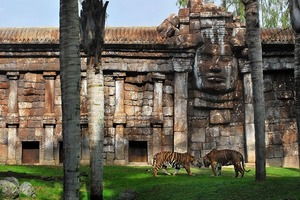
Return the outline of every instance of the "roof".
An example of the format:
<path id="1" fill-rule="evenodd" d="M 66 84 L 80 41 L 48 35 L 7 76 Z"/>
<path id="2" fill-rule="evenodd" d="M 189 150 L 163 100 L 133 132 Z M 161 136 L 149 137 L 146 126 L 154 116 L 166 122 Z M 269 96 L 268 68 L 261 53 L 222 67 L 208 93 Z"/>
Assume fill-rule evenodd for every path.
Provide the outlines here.
<path id="1" fill-rule="evenodd" d="M 167 44 L 166 40 L 160 36 L 155 27 L 106 27 L 105 42 L 107 44 L 149 44 L 153 45 L 160 44 Z M 58 28 L 0 28 L 0 43 L 3 44 L 59 44 L 59 32 Z M 262 29 L 262 44 L 294 44 L 294 35 L 292 29 L 280 29 Z"/>
<path id="2" fill-rule="evenodd" d="M 292 29 L 291 28 L 285 29 L 275 28 L 272 28 L 268 29 L 262 29 L 261 36 L 262 34 L 262 43 L 267 44 L 294 44 L 294 33 Z"/>
<path id="3" fill-rule="evenodd" d="M 59 32 L 58 28 L 0 28 L 0 43 L 5 44 L 59 44 Z M 105 31 L 105 43 L 110 44 L 164 44 L 165 41 L 159 34 L 156 30 L 156 27 L 108 27 Z"/>

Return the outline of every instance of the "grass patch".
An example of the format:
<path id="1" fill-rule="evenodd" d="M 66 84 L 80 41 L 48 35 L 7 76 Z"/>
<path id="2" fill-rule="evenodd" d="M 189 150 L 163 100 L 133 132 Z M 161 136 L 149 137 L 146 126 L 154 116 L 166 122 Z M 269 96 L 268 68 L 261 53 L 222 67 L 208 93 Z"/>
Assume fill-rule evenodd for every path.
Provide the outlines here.
<path id="1" fill-rule="evenodd" d="M 106 200 L 115 199 L 123 191 L 127 189 L 135 190 L 138 194 L 138 200 L 180 200 L 184 199 L 195 200 L 254 200 L 300 200 L 300 169 L 278 168 L 267 168 L 267 180 L 261 184 L 254 181 L 255 172 L 253 168 L 249 173 L 246 173 L 244 178 L 234 178 L 234 172 L 232 168 L 224 168 L 223 173 L 221 177 L 213 177 L 210 169 L 192 169 L 195 176 L 189 177 L 184 170 L 180 170 L 180 173 L 176 176 L 167 176 L 160 173 L 158 177 L 152 177 L 151 173 L 145 171 L 150 167 L 134 167 L 112 166 L 106 166 L 104 177 L 104 196 Z M 62 178 L 63 172 L 61 167 L 29 166 L 8 166 L 0 165 L 0 174 L 9 171 L 20 173 L 27 173 L 35 177 L 31 179 L 25 178 L 20 179 L 21 182 L 26 181 L 30 182 L 36 189 L 37 193 L 37 199 L 42 200 L 60 200 L 63 191 L 62 186 L 62 181 L 55 180 L 47 181 L 38 177 L 49 177 L 53 176 Z M 87 188 L 88 178 L 82 175 L 81 180 L 81 199 L 88 200 Z M 81 172 L 88 172 L 88 167 L 82 167 Z M 21 195 L 20 200 L 24 200 L 27 198 Z"/>

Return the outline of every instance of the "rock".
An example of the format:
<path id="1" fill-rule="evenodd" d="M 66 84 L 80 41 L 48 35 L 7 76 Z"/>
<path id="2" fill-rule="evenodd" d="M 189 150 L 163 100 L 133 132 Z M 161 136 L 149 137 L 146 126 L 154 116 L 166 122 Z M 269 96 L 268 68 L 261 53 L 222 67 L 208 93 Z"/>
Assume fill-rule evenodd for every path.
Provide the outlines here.
<path id="1" fill-rule="evenodd" d="M 37 196 L 35 194 L 35 190 L 33 186 L 32 187 L 31 183 L 27 182 L 23 182 L 25 183 L 21 184 L 20 189 L 19 187 L 19 192 L 29 197 L 33 197 Z"/>
<path id="2" fill-rule="evenodd" d="M 19 183 L 18 179 L 14 177 L 6 177 L 2 180 L 6 180 L 9 181 L 13 183 L 14 183 L 18 188 L 20 184 Z"/>
<path id="3" fill-rule="evenodd" d="M 7 180 L 0 180 L 0 187 L 2 198 L 7 199 L 14 199 L 18 198 L 19 194 L 18 186 L 12 182 Z"/>
<path id="4" fill-rule="evenodd" d="M 135 190 L 128 189 L 126 190 L 119 195 L 118 200 L 136 200 L 137 198 L 137 192 L 133 191 Z"/>

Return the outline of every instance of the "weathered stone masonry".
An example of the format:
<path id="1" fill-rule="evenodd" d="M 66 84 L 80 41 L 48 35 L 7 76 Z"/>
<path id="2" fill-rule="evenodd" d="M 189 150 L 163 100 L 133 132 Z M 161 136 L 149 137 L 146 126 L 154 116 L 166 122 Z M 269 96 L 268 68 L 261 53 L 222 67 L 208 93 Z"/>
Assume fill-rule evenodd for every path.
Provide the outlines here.
<path id="1" fill-rule="evenodd" d="M 199 158 L 214 148 L 228 148 L 238 150 L 244 154 L 248 162 L 255 162 L 255 151 L 253 109 L 251 76 L 246 54 L 247 50 L 245 43 L 245 27 L 238 20 L 234 20 L 232 15 L 210 3 L 203 3 L 199 0 L 190 0 L 188 8 L 180 9 L 178 15 L 171 15 L 158 27 L 149 27 L 107 28 L 103 55 L 105 102 L 105 123 L 104 156 L 107 164 L 124 164 L 151 163 L 153 155 L 160 151 L 190 152 Z M 58 165 L 62 160 L 62 130 L 60 76 L 59 67 L 58 28 L 0 28 L 0 162 L 10 164 L 41 164 Z M 262 35 L 264 70 L 264 81 L 266 108 L 266 139 L 268 164 L 278 166 L 299 167 L 299 151 L 294 109 L 293 59 L 294 39 L 291 30 L 263 29 Z M 81 160 L 83 164 L 89 164 L 89 142 L 87 116 L 87 92 L 86 59 L 83 54 L 82 60 L 81 103 Z"/>

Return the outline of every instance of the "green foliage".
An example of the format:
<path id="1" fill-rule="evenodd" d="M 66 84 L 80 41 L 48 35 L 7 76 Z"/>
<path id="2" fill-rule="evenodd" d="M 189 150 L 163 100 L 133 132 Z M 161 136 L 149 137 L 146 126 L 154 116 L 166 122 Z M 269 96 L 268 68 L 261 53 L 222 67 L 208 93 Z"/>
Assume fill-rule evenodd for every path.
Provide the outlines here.
<path id="1" fill-rule="evenodd" d="M 232 11 L 234 15 L 235 16 L 239 16 L 241 21 L 244 22 L 245 22 L 245 11 L 244 6 L 241 0 L 222 0 L 222 6 L 228 11 Z"/>
<path id="2" fill-rule="evenodd" d="M 270 28 L 279 27 L 286 28 L 290 26 L 289 13 L 288 0 L 261 0 L 262 20 L 262 27 Z"/>
<path id="3" fill-rule="evenodd" d="M 267 28 L 272 28 L 279 27 L 286 28 L 290 26 L 289 14 L 288 5 L 288 0 L 259 0 L 260 4 L 260 10 L 262 18 L 261 19 L 261 26 Z M 245 16 L 244 5 L 243 5 L 241 0 L 222 0 L 222 6 L 226 8 L 229 11 L 233 11 L 234 15 L 236 16 L 240 16 L 241 20 L 241 21 L 245 22 Z"/>
<path id="4" fill-rule="evenodd" d="M 246 200 L 261 199 L 268 200 L 299 199 L 300 195 L 300 169 L 278 168 L 267 168 L 267 180 L 262 183 L 256 183 L 254 178 L 255 174 L 254 168 L 248 173 L 246 173 L 244 178 L 234 178 L 234 172 L 233 168 L 224 168 L 222 176 L 218 177 L 211 176 L 211 169 L 199 169 L 193 168 L 192 171 L 196 176 L 188 176 L 182 168 L 177 176 L 170 176 L 164 175 L 160 172 L 158 177 L 153 177 L 151 172 L 145 172 L 149 167 L 106 166 L 104 170 L 104 196 L 106 200 L 115 199 L 122 192 L 127 189 L 131 189 L 137 192 L 139 200 L 165 200 L 169 199 L 180 200 L 185 199 L 226 200 L 230 199 L 235 200 L 241 199 Z M 63 189 L 62 181 L 45 181 L 37 179 L 21 179 L 21 182 L 28 181 L 35 187 L 38 200 L 61 200 Z M 28 173 L 32 175 L 49 176 L 55 175 L 62 177 L 62 167 L 28 166 L 6 166 L 0 165 L 0 172 L 11 171 L 21 173 Z M 84 200 L 88 200 L 87 186 L 89 177 L 81 176 L 81 180 L 80 199 Z M 90 170 L 86 167 L 82 167 L 80 171 L 86 173 Z M 21 195 L 20 200 L 27 200 L 31 199 Z"/>
<path id="5" fill-rule="evenodd" d="M 188 3 L 188 0 L 177 0 L 176 5 L 180 7 L 186 7 Z"/>

